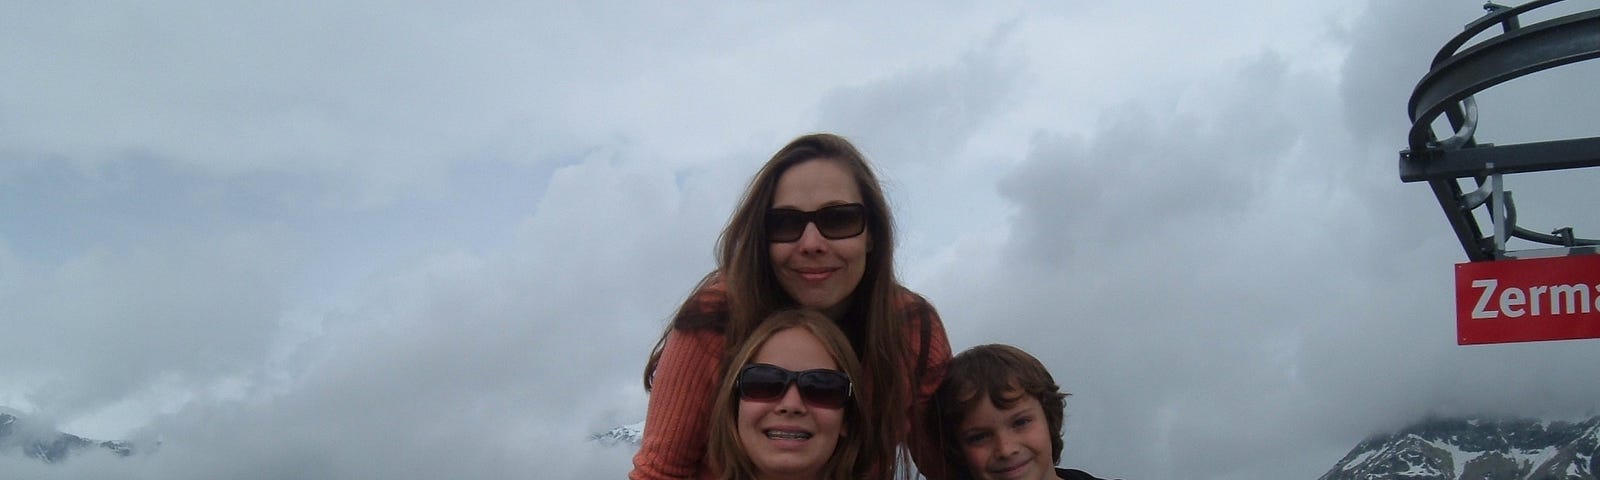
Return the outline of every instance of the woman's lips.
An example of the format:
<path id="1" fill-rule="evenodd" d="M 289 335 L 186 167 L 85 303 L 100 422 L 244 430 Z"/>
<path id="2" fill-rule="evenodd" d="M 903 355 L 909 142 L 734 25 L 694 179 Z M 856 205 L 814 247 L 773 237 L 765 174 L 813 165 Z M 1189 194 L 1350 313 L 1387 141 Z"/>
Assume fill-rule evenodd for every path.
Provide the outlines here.
<path id="1" fill-rule="evenodd" d="M 824 269 L 795 269 L 798 276 L 804 280 L 812 282 L 818 282 L 826 280 L 832 276 L 838 269 L 834 268 L 828 268 Z"/>

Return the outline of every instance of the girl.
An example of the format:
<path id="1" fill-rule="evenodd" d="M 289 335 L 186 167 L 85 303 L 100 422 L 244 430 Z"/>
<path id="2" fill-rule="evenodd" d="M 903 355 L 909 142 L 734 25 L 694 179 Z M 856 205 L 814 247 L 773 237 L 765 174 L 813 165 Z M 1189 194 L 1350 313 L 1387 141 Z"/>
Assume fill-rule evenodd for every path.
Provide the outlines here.
<path id="1" fill-rule="evenodd" d="M 861 378 L 861 367 L 842 332 L 823 314 L 806 310 L 779 311 L 763 322 L 732 358 L 734 367 L 724 374 L 713 405 L 708 452 L 709 465 L 719 480 L 734 480 L 783 478 L 800 479 L 859 479 L 867 475 L 873 464 L 863 453 L 867 439 L 872 438 L 873 424 L 862 415 L 865 405 L 853 389 L 853 380 Z"/>

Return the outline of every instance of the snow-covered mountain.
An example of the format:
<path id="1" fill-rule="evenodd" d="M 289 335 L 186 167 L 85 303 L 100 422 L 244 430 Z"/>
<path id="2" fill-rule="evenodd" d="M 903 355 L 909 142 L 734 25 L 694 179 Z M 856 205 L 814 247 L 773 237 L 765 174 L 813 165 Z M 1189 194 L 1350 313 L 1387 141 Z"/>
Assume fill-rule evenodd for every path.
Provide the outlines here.
<path id="1" fill-rule="evenodd" d="M 645 422 L 641 421 L 635 424 L 620 426 L 612 429 L 606 432 L 592 435 L 589 437 L 590 441 L 596 442 L 606 446 L 625 445 L 636 447 L 640 445 Z"/>
<path id="2" fill-rule="evenodd" d="M 69 456 L 93 449 L 103 449 L 118 457 L 126 457 L 136 452 L 132 443 L 121 441 L 102 441 L 87 439 L 73 435 L 59 432 L 47 427 L 33 424 L 24 417 L 5 412 L 0 412 L 0 455 L 21 455 L 48 463 L 58 463 L 66 460 Z"/>
<path id="3" fill-rule="evenodd" d="M 1360 443 L 1319 480 L 1367 480 L 1390 479 L 1427 480 L 1594 480 L 1600 469 L 1600 457 L 1596 456 L 1600 438 L 1600 415 L 1577 423 L 1516 419 L 1495 420 L 1443 418 L 1425 420 L 1392 434 L 1374 436 Z"/>

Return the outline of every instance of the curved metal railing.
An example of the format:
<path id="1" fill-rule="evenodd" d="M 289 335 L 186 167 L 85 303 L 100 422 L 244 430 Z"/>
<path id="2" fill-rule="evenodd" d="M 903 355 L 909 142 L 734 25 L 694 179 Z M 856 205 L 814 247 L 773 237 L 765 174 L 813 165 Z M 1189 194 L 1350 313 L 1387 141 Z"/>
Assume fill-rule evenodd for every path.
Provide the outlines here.
<path id="1" fill-rule="evenodd" d="M 1502 249 L 1505 237 L 1485 236 L 1471 211 L 1487 204 L 1503 235 L 1568 249 L 1568 253 L 1593 253 L 1600 240 L 1574 237 L 1571 228 L 1557 229 L 1548 235 L 1515 226 L 1515 211 L 1509 192 L 1501 192 L 1492 178 L 1505 174 L 1600 166 L 1600 137 L 1595 137 L 1509 145 L 1477 144 L 1475 137 L 1479 111 L 1472 95 L 1510 80 L 1532 73 L 1600 57 L 1600 8 L 1522 26 L 1521 15 L 1565 0 L 1536 0 L 1513 8 L 1491 3 L 1485 5 L 1487 15 L 1467 25 L 1464 31 L 1447 42 L 1434 58 L 1429 72 L 1417 83 L 1407 107 L 1413 123 L 1408 136 L 1409 148 L 1400 153 L 1400 175 L 1403 182 L 1428 181 L 1471 261 L 1492 260 L 1512 256 Z M 1446 117 L 1453 131 L 1442 140 L 1435 137 L 1433 124 L 1440 116 Z M 1503 33 L 1462 50 L 1463 45 L 1497 25 Z M 1472 177 L 1479 189 L 1464 195 L 1457 180 Z"/>

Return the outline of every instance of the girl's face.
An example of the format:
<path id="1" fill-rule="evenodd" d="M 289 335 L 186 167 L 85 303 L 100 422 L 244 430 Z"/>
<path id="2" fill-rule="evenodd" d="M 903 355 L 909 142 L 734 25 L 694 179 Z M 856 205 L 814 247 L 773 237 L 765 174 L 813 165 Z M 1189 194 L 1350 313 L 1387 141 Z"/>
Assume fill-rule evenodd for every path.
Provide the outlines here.
<path id="1" fill-rule="evenodd" d="M 845 431 L 843 408 L 818 407 L 803 401 L 797 386 L 791 381 L 780 398 L 763 401 L 740 398 L 737 415 L 737 430 L 740 443 L 762 478 L 821 478 L 823 469 Z M 818 339 L 805 328 L 789 328 L 773 335 L 751 359 L 750 363 L 764 363 L 795 372 L 816 369 L 838 370 L 838 366 Z"/>
<path id="2" fill-rule="evenodd" d="M 848 309 L 850 297 L 863 278 L 870 246 L 871 224 L 859 234 L 844 238 L 826 238 L 815 223 L 808 223 L 799 238 L 793 241 L 769 243 L 769 253 L 777 282 L 801 306 L 820 311 L 837 321 Z M 813 212 L 824 207 L 863 203 L 857 184 L 847 168 L 839 162 L 825 159 L 813 159 L 794 165 L 779 177 L 770 208 Z"/>

